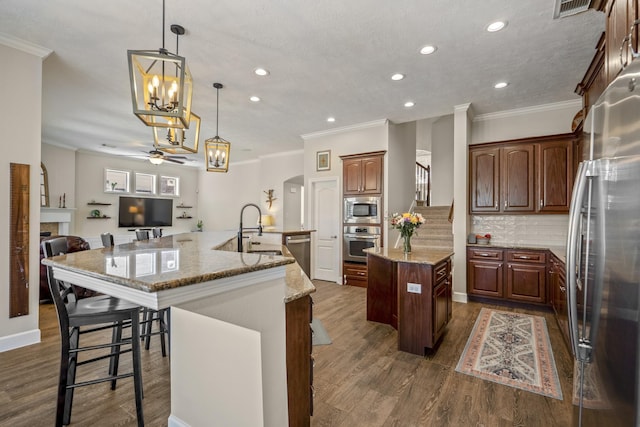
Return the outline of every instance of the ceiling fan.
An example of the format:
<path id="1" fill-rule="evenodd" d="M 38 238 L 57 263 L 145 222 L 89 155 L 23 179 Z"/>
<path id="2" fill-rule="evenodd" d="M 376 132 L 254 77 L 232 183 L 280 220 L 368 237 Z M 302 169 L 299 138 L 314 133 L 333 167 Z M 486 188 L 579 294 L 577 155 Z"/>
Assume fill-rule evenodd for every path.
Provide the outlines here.
<path id="1" fill-rule="evenodd" d="M 179 164 L 184 164 L 184 162 L 188 158 L 184 156 L 169 155 L 165 155 L 162 151 L 156 150 L 152 150 L 144 153 L 148 154 L 148 158 L 151 163 L 157 165 L 161 164 L 165 161 L 167 161 Z"/>

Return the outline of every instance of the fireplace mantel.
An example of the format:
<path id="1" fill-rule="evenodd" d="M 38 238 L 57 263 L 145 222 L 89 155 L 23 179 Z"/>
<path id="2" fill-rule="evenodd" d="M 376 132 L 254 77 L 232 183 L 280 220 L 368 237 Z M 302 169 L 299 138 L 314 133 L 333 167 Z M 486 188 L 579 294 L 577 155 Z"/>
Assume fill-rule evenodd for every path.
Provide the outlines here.
<path id="1" fill-rule="evenodd" d="M 58 235 L 69 235 L 70 226 L 75 208 L 55 208 L 41 207 L 40 223 L 58 223 Z"/>

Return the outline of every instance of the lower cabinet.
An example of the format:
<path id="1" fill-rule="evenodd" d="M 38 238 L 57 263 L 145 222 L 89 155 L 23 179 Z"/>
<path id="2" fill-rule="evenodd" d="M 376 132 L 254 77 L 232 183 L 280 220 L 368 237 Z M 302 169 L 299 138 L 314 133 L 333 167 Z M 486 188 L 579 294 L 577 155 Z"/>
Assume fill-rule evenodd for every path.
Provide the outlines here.
<path id="1" fill-rule="evenodd" d="M 452 316 L 452 296 L 451 259 L 448 258 L 434 265 L 416 262 L 403 262 L 368 253 L 367 320 L 390 324 L 398 330 L 398 350 L 424 356 L 426 348 L 433 348 L 444 332 Z"/>
<path id="2" fill-rule="evenodd" d="M 520 302 L 547 304 L 547 251 L 542 251 L 494 248 L 468 247 L 467 252 L 467 291 L 469 295 Z"/>
<path id="3" fill-rule="evenodd" d="M 310 426 L 310 419 L 313 409 L 313 367 L 311 329 L 310 325 L 312 318 L 312 301 L 310 295 L 286 303 L 285 307 L 286 319 L 286 354 L 289 426 Z"/>
<path id="4" fill-rule="evenodd" d="M 565 263 L 552 254 L 550 261 L 549 274 L 549 280 L 550 296 L 551 302 L 559 328 L 566 344 L 570 348 L 569 336 L 568 317 L 567 299 L 566 290 L 566 272 Z"/>
<path id="5" fill-rule="evenodd" d="M 348 285 L 362 287 L 367 287 L 368 276 L 367 275 L 367 264 L 362 263 L 344 262 L 343 265 L 343 284 Z"/>

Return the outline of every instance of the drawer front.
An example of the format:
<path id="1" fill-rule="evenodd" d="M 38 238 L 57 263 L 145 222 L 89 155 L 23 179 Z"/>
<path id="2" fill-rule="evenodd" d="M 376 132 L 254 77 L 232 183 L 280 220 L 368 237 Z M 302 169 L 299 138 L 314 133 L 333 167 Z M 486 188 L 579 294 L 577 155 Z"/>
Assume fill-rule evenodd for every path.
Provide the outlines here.
<path id="1" fill-rule="evenodd" d="M 503 249 L 487 248 L 473 248 L 468 248 L 468 259 L 472 259 L 493 260 L 499 261 L 503 260 Z"/>
<path id="2" fill-rule="evenodd" d="M 523 250 L 507 250 L 507 262 L 528 263 L 536 263 L 541 264 L 546 263 L 547 257 L 546 252 L 533 251 Z"/>
<path id="3" fill-rule="evenodd" d="M 364 268 L 352 267 L 344 267 L 343 275 L 352 276 L 359 277 L 365 279 L 367 278 L 367 272 L 366 265 Z"/>
<path id="4" fill-rule="evenodd" d="M 443 280 L 447 278 L 448 274 L 448 262 L 445 262 L 438 265 L 435 268 L 435 278 L 434 283 L 437 284 L 441 282 Z"/>

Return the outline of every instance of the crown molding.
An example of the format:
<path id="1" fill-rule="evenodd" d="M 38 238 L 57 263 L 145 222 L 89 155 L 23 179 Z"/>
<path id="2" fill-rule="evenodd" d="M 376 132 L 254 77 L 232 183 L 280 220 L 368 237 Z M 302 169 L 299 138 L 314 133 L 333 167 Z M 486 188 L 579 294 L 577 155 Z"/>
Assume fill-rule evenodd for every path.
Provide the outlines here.
<path id="1" fill-rule="evenodd" d="M 368 122 L 336 128 L 328 130 L 305 134 L 301 135 L 304 140 L 312 139 L 325 136 L 333 135 L 350 131 L 359 130 L 379 126 L 385 125 L 389 123 L 389 119 L 381 119 Z"/>
<path id="2" fill-rule="evenodd" d="M 43 60 L 47 58 L 54 51 L 52 50 L 35 44 L 15 37 L 5 33 L 0 32 L 0 43 L 7 46 L 39 57 Z"/>
<path id="3" fill-rule="evenodd" d="M 578 99 L 574 100 L 571 100 L 559 102 L 516 109 L 483 114 L 476 115 L 472 122 L 478 122 L 524 115 L 535 113 L 545 112 L 571 108 L 576 108 L 577 111 L 582 108 L 582 99 Z"/>

